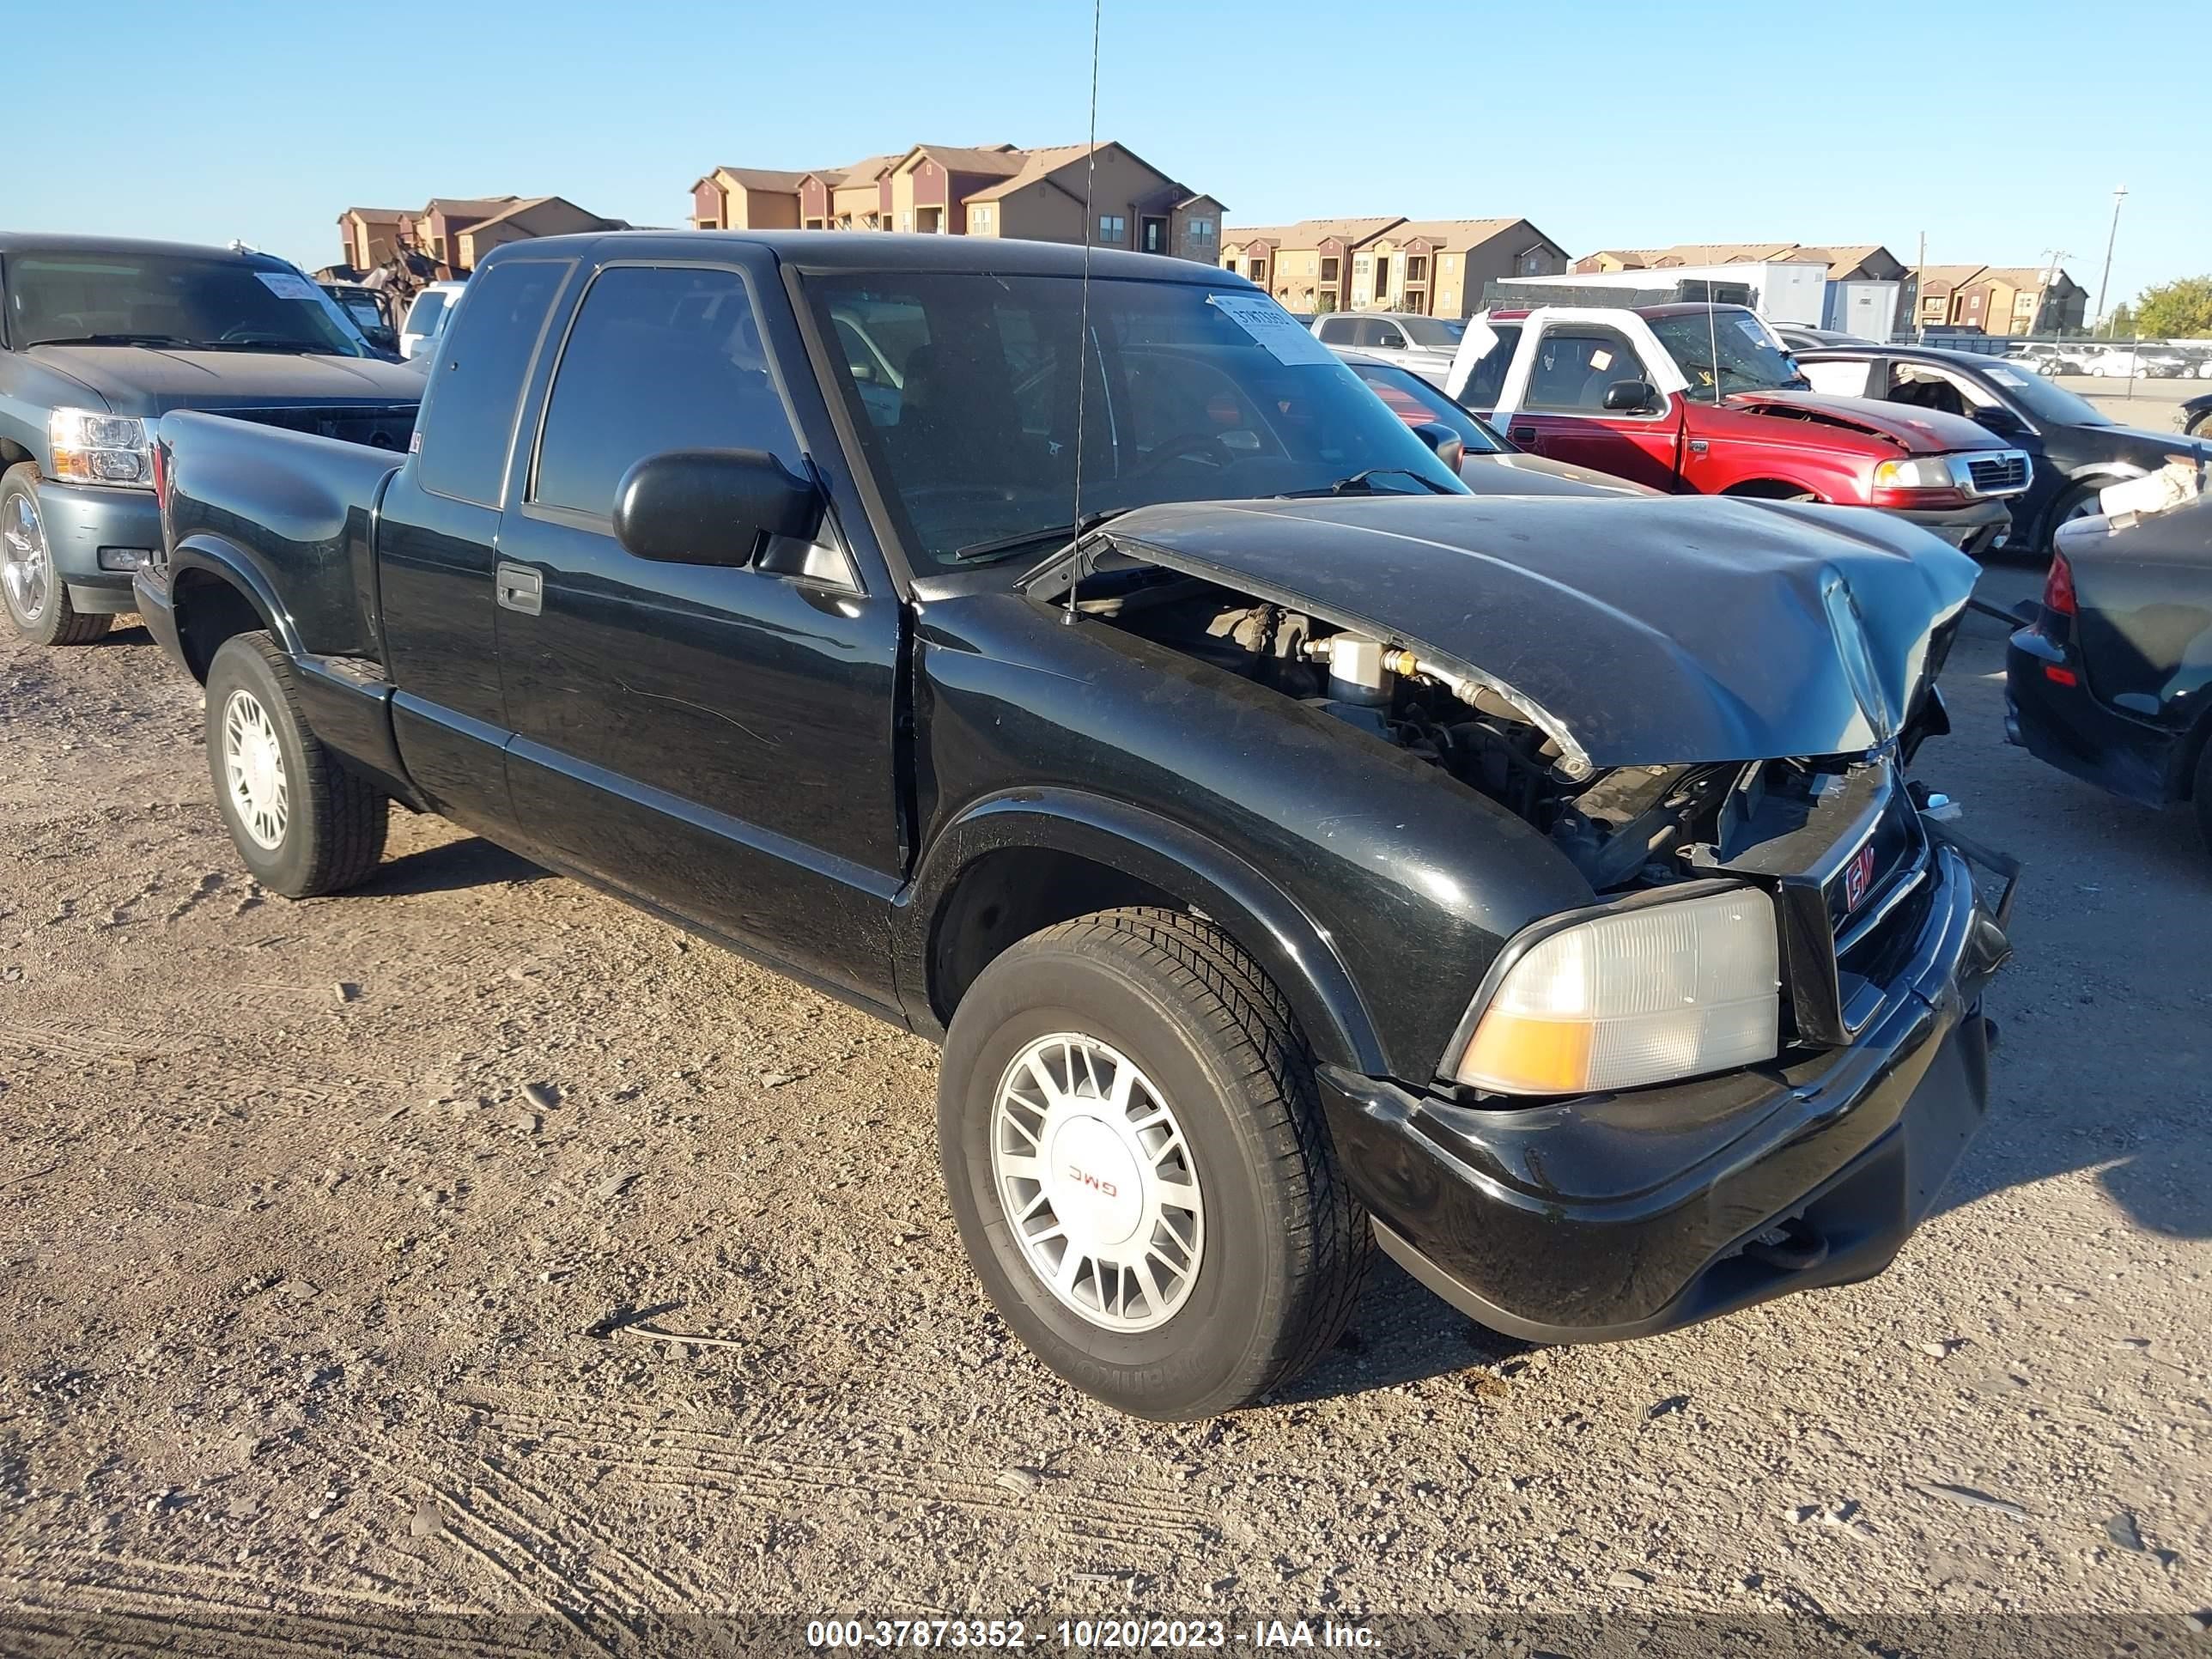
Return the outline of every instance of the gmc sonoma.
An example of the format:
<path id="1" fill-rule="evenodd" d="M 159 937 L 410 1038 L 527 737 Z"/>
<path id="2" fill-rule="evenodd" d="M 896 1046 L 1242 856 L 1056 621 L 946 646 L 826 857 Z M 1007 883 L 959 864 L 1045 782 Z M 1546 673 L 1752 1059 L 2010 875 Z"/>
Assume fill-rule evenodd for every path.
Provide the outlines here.
<path id="1" fill-rule="evenodd" d="M 1212 268 L 1019 241 L 817 233 L 611 234 L 513 243 L 487 258 L 437 362 L 408 455 L 201 416 L 165 420 L 159 453 L 166 557 L 137 578 L 141 613 L 204 687 L 214 794 L 248 870 L 283 895 L 329 894 L 370 875 L 396 799 L 592 881 L 944 1044 L 937 1121 L 950 1203 L 981 1283 L 1013 1329 L 1060 1375 L 1131 1413 L 1186 1419 L 1259 1399 L 1333 1343 L 1376 1243 L 1475 1319 L 1537 1340 L 1629 1338 L 1881 1271 L 1929 1206 L 1986 1104 L 1985 982 L 2006 954 L 2003 896 L 1984 908 L 1966 848 L 1902 769 L 1946 720 L 1933 683 L 1977 573 L 1966 557 L 1888 516 L 1762 501 L 1472 495 L 1414 430 L 1255 288 Z"/>

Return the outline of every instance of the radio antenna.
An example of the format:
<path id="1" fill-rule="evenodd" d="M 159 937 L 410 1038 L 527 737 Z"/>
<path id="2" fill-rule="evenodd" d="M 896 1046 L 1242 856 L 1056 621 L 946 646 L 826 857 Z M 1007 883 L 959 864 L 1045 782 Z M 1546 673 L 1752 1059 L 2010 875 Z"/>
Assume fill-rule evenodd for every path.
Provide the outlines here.
<path id="1" fill-rule="evenodd" d="M 1094 0 L 1084 219 L 1083 266 L 1079 303 L 1078 400 L 1071 521 L 1077 545 L 1062 622 L 1072 624 L 1077 614 L 1077 599 L 1084 558 L 1079 548 L 1083 522 L 1082 502 L 1087 378 L 1091 347 L 1088 316 L 1091 286 L 1091 251 L 1097 225 L 1093 212 L 1100 30 L 1103 0 Z"/>

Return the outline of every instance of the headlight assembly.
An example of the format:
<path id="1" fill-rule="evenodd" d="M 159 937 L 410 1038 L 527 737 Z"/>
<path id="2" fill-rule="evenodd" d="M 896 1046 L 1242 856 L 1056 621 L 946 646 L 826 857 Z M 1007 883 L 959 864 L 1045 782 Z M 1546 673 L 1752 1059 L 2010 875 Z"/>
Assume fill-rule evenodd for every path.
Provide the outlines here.
<path id="1" fill-rule="evenodd" d="M 58 481 L 151 489 L 155 481 L 147 426 L 143 420 L 80 409 L 60 408 L 49 416 L 50 477 Z"/>
<path id="2" fill-rule="evenodd" d="M 1559 1095 L 1624 1089 L 1728 1069 L 1773 1058 L 1778 1047 L 1779 990 L 1776 916 L 1771 898 L 1756 888 L 1740 887 L 1642 904 L 1557 928 L 1527 945 L 1498 981 L 1451 1072 L 1457 1083 L 1508 1094 Z"/>

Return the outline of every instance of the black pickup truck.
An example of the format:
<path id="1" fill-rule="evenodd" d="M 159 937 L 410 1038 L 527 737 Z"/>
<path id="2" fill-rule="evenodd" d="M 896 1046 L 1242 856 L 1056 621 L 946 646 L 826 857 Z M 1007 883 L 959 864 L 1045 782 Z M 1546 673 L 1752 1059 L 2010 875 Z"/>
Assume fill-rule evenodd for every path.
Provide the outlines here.
<path id="1" fill-rule="evenodd" d="M 1626 495 L 1474 496 L 1409 427 L 1249 283 L 1196 264 L 1019 242 L 796 232 L 610 235 L 516 243 L 484 261 L 434 372 L 409 455 L 189 415 L 162 422 L 164 556 L 137 581 L 148 625 L 204 685 L 214 793 L 247 867 L 282 894 L 327 894 L 371 874 L 394 799 L 596 883 L 945 1045 L 937 1117 L 951 1206 L 989 1296 L 1048 1365 L 1117 1407 L 1164 1419 L 1212 1413 L 1261 1396 L 1334 1341 L 1376 1243 L 1479 1321 L 1538 1340 L 1627 1338 L 1880 1271 L 1928 1207 L 1986 1104 L 1985 981 L 2006 954 L 2002 909 L 1903 767 L 1945 720 L 1934 683 L 1975 568 L 1923 532 L 1881 516 L 1777 502 Z"/>

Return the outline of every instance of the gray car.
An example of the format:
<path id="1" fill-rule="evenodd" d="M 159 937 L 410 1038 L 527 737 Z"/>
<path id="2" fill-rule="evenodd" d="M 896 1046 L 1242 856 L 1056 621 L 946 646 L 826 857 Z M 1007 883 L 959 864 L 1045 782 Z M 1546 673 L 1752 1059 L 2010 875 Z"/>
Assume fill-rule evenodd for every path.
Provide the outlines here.
<path id="1" fill-rule="evenodd" d="M 326 293 L 285 260 L 252 251 L 115 239 L 0 233 L 0 606 L 19 635 L 41 645 L 82 645 L 105 635 L 114 615 L 132 611 L 131 574 L 161 544 L 153 448 L 161 417 L 176 410 L 202 410 L 404 450 L 425 384 L 421 374 L 380 357 Z"/>
<path id="2" fill-rule="evenodd" d="M 1397 313 L 1370 312 L 1323 313 L 1315 320 L 1311 331 L 1341 356 L 1347 351 L 1363 352 L 1399 365 L 1442 388 L 1466 325 L 1462 319 Z"/>

